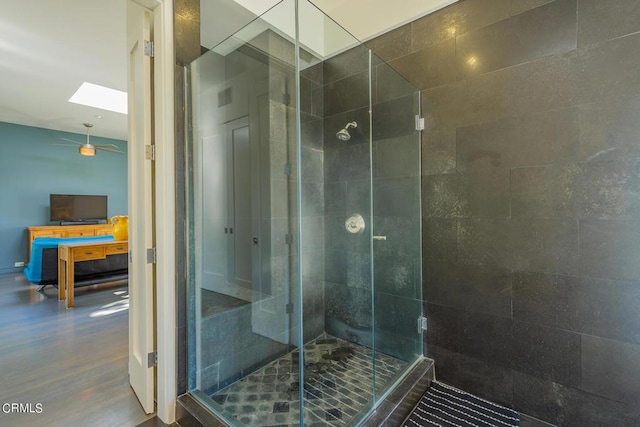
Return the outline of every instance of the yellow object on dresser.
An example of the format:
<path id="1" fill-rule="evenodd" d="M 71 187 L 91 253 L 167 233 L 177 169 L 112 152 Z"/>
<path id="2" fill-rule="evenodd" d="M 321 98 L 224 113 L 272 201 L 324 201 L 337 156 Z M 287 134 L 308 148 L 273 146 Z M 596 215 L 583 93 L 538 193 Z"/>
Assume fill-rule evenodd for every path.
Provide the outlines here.
<path id="1" fill-rule="evenodd" d="M 113 234 L 116 241 L 124 241 L 128 240 L 128 216 L 113 216 L 110 220 L 113 225 Z"/>

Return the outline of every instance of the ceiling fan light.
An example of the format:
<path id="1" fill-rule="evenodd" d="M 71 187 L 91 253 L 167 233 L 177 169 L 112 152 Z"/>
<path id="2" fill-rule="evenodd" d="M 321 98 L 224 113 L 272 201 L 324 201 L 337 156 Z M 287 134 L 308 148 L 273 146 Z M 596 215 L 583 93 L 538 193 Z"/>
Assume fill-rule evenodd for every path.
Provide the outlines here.
<path id="1" fill-rule="evenodd" d="M 96 154 L 96 148 L 90 145 L 83 145 L 79 147 L 79 153 L 84 156 L 95 156 Z"/>

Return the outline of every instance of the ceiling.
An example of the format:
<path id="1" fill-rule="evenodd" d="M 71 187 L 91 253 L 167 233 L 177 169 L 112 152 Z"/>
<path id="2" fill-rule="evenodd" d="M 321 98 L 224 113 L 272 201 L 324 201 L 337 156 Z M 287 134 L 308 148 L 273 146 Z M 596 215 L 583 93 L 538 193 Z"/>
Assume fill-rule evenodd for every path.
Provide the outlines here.
<path id="1" fill-rule="evenodd" d="M 127 122 L 126 115 L 67 102 L 84 81 L 124 91 L 127 89 L 126 20 L 126 0 L 73 0 L 53 1 L 31 0 L 0 0 L 0 94 L 0 121 L 84 134 L 83 122 L 93 123 L 92 135 L 127 140 Z M 453 2 L 452 0 L 313 0 L 314 3 L 361 40 L 365 40 Z M 255 13 L 263 12 L 266 6 L 278 0 L 234 0 Z M 215 13 L 212 19 L 222 19 L 222 23 L 230 22 L 226 13 Z"/>
<path id="2" fill-rule="evenodd" d="M 53 1 L 31 0 L 0 0 L 0 92 L 0 121 L 85 134 L 84 122 L 94 123 L 92 134 L 106 137 L 127 140 L 127 115 L 69 103 L 69 99 L 84 81 L 124 91 L 127 85 L 126 24 L 126 0 L 73 0 Z"/>

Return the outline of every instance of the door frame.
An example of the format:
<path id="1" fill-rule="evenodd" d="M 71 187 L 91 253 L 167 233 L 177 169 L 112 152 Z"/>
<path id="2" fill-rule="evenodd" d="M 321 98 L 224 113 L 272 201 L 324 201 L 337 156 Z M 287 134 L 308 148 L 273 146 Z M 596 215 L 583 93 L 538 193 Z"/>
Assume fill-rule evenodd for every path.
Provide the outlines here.
<path id="1" fill-rule="evenodd" d="M 177 399 L 176 326 L 176 262 L 175 237 L 176 205 L 175 152 L 174 69 L 175 63 L 173 20 L 173 1 L 163 1 L 154 8 L 155 48 L 154 68 L 156 172 L 155 178 L 156 192 L 155 206 L 157 263 L 156 268 L 156 319 L 158 364 L 157 369 L 157 416 L 167 424 L 175 422 L 175 411 Z"/>
<path id="2" fill-rule="evenodd" d="M 174 44 L 173 2 L 158 0 L 127 0 L 149 9 L 153 14 L 153 40 L 154 44 L 153 77 L 153 116 L 155 155 L 155 198 L 154 202 L 155 220 L 156 256 L 155 307 L 152 325 L 147 325 L 147 333 L 156 333 L 157 366 L 156 371 L 156 414 L 165 423 L 170 424 L 175 421 L 175 411 L 177 399 L 176 328 L 176 272 L 175 227 L 176 215 L 175 174 L 174 65 L 175 61 Z M 130 312 L 129 316 L 136 316 L 135 312 Z"/>

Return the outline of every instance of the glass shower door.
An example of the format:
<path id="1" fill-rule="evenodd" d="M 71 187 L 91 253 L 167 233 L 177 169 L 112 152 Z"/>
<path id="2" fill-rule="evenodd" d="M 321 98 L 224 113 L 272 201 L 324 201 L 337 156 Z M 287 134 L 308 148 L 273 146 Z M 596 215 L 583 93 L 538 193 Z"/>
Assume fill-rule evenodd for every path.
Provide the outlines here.
<path id="1" fill-rule="evenodd" d="M 401 361 L 406 368 L 423 355 L 423 338 L 419 323 L 422 314 L 421 181 L 420 92 L 387 64 L 372 55 L 372 64 L 376 78 L 376 95 L 372 109 L 372 166 L 371 189 L 373 212 L 373 239 L 372 252 L 373 266 L 374 336 L 376 393 L 378 397 L 388 390 L 399 376 L 395 364 Z M 387 355 L 396 359 L 384 360 Z"/>

